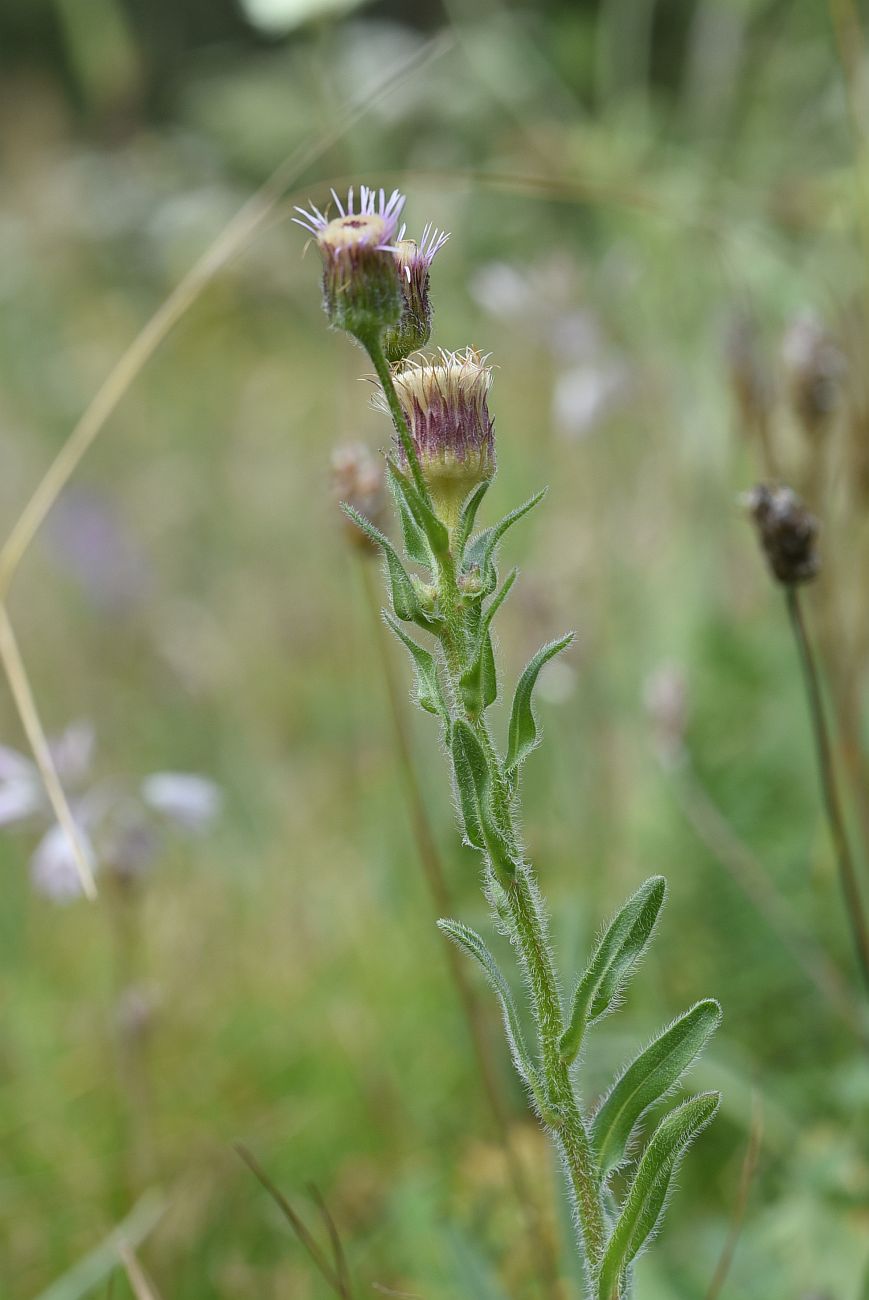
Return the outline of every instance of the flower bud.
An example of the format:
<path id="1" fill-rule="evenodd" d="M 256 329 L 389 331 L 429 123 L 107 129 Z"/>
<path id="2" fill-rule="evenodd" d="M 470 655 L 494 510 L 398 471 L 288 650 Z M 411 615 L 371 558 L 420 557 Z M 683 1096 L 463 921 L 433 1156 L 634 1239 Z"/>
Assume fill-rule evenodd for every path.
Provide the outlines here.
<path id="1" fill-rule="evenodd" d="M 820 564 L 817 546 L 818 521 L 808 510 L 797 494 L 787 487 L 759 485 L 746 495 L 746 504 L 756 524 L 761 543 L 774 577 L 784 586 L 795 586 L 812 580 L 817 574 Z"/>
<path id="2" fill-rule="evenodd" d="M 813 315 L 804 314 L 793 320 L 785 335 L 782 346 L 782 357 L 787 376 L 791 405 L 803 428 L 809 436 L 815 436 L 825 431 L 841 399 L 841 387 L 845 366 L 843 354 L 833 337 Z"/>
<path id="3" fill-rule="evenodd" d="M 323 259 L 323 305 L 331 326 L 345 330 L 358 338 L 380 337 L 384 330 L 398 326 L 402 314 L 403 296 L 394 244 L 398 221 L 406 199 L 396 189 L 387 200 L 384 190 L 376 192 L 363 185 L 359 194 L 359 210 L 354 212 L 354 190 L 349 190 L 346 208 L 332 191 L 340 215 L 331 221 L 312 204 L 310 211 L 296 207 L 301 216 L 292 219 L 315 237 Z"/>
<path id="4" fill-rule="evenodd" d="M 384 528 L 386 509 L 382 466 L 363 443 L 344 444 L 334 448 L 331 458 L 333 492 L 339 502 L 346 502 L 380 529 Z M 346 537 L 354 546 L 367 554 L 376 555 L 379 551 L 374 542 L 342 513 L 341 518 L 345 526 Z"/>
<path id="5" fill-rule="evenodd" d="M 475 486 L 492 478 L 495 471 L 493 423 L 488 412 L 487 397 L 492 375 L 482 356 L 470 347 L 462 353 L 448 353 L 441 350 L 436 358 L 411 358 L 393 372 L 394 387 L 406 419 L 423 478 L 428 486 L 436 512 L 449 528 L 456 524 L 464 499 Z M 404 452 L 399 442 L 397 449 L 399 460 L 404 462 Z"/>
<path id="6" fill-rule="evenodd" d="M 404 238 L 404 227 L 400 230 L 395 249 L 395 258 L 399 273 L 403 298 L 401 318 L 397 326 L 387 331 L 383 341 L 385 354 L 391 363 L 402 361 L 411 353 L 425 346 L 431 334 L 431 307 L 429 295 L 430 269 L 435 256 L 449 238 L 448 233 L 439 231 L 428 224 L 425 228 L 419 243 Z"/>

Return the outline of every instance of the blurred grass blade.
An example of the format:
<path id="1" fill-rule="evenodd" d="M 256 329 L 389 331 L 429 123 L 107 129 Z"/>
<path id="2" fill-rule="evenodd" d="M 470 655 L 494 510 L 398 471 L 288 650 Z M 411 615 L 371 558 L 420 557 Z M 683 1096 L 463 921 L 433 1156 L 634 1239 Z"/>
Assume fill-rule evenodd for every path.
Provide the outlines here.
<path id="1" fill-rule="evenodd" d="M 532 695 L 539 673 L 544 665 L 573 641 L 574 633 L 569 634 L 542 647 L 535 655 L 523 671 L 516 688 L 509 727 L 506 769 L 508 775 L 515 775 L 519 767 L 538 743 L 538 729 L 532 706 Z"/>
<path id="2" fill-rule="evenodd" d="M 72 1269 L 37 1296 L 34 1300 L 81 1300 L 109 1278 L 118 1266 L 119 1251 L 125 1246 L 134 1248 L 140 1245 L 151 1233 L 166 1209 L 166 1203 L 162 1195 L 155 1191 L 148 1191 L 136 1204 L 130 1213 L 106 1238 L 100 1245 L 76 1264 Z"/>
<path id="3" fill-rule="evenodd" d="M 658 1229 L 664 1214 L 672 1181 L 681 1160 L 693 1141 L 712 1119 L 719 1105 L 719 1093 L 707 1093 L 693 1097 L 667 1114 L 653 1134 L 626 1194 L 622 1211 L 610 1237 L 601 1266 L 598 1282 L 598 1300 L 619 1300 L 626 1271 L 641 1249 Z"/>
<path id="4" fill-rule="evenodd" d="M 124 1242 L 118 1248 L 118 1254 L 122 1263 L 132 1290 L 137 1300 L 161 1300 L 153 1285 L 147 1277 L 132 1248 Z"/>
<path id="5" fill-rule="evenodd" d="M 601 1178 L 605 1179 L 625 1158 L 635 1126 L 650 1107 L 665 1096 L 675 1085 L 699 1053 L 720 1022 L 722 1009 L 714 999 L 705 999 L 677 1019 L 642 1052 L 634 1060 L 617 1081 L 598 1110 L 592 1123 L 591 1138 L 599 1159 Z"/>
<path id="6" fill-rule="evenodd" d="M 601 939 L 576 990 L 574 997 L 570 1021 L 561 1041 L 561 1053 L 564 1060 L 572 1062 L 578 1054 L 586 1027 L 611 1010 L 623 987 L 651 939 L 659 913 L 666 896 L 666 880 L 661 876 L 655 876 L 646 881 L 618 912 Z"/>

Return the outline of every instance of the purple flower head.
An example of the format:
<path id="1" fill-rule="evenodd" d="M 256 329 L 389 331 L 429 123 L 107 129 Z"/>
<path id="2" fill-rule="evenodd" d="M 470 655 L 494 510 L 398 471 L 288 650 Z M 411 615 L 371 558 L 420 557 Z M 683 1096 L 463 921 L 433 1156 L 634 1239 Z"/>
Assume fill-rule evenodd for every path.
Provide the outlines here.
<path id="1" fill-rule="evenodd" d="M 384 338 L 384 348 L 387 358 L 392 362 L 401 361 L 427 343 L 431 334 L 430 269 L 435 256 L 449 238 L 449 234 L 438 230 L 428 223 L 419 242 L 405 238 L 405 226 L 400 229 L 395 247 L 395 257 L 398 268 L 403 298 L 402 316 L 396 328 L 388 331 Z"/>
<path id="2" fill-rule="evenodd" d="M 450 526 L 455 522 L 464 499 L 477 484 L 493 477 L 495 470 L 494 430 L 486 401 L 493 374 L 484 357 L 471 347 L 461 352 L 447 352 L 441 349 L 435 357 L 411 357 L 393 371 L 393 382 L 408 424 L 421 469 L 439 513 Z M 403 463 L 404 457 L 399 443 L 398 456 Z"/>
<path id="3" fill-rule="evenodd" d="M 331 324 L 363 339 L 374 333 L 378 339 L 383 330 L 395 326 L 401 318 L 402 296 L 394 243 L 405 198 L 397 189 L 387 197 L 383 188 L 378 191 L 362 186 L 359 191 L 357 206 L 353 187 L 349 190 L 346 207 L 332 190 L 332 196 L 340 215 L 331 219 L 312 203 L 309 209 L 295 208 L 300 215 L 292 220 L 314 235 L 322 256 L 324 307 Z"/>

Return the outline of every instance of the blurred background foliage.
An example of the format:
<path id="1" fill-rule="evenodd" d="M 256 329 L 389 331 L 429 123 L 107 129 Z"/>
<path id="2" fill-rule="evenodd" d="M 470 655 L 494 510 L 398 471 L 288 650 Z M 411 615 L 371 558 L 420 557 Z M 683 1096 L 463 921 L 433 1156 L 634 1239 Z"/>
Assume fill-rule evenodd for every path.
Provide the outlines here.
<path id="1" fill-rule="evenodd" d="M 329 135 L 344 110 L 435 39 L 429 58 L 353 122 L 293 186 L 296 202 L 357 180 L 405 188 L 412 233 L 430 219 L 454 233 L 434 268 L 435 342 L 491 350 L 500 466 L 490 512 L 551 484 L 549 500 L 505 550 L 524 572 L 500 625 L 504 660 L 514 674 L 540 642 L 575 625 L 576 648 L 540 682 L 546 743 L 526 769 L 526 838 L 550 903 L 566 983 L 604 916 L 651 871 L 665 871 L 671 890 L 659 941 L 626 1008 L 600 1028 L 596 1058 L 616 1070 L 628 1049 L 700 995 L 720 996 L 725 1023 L 694 1081 L 724 1090 L 723 1114 L 687 1161 L 665 1238 L 637 1272 L 641 1300 L 706 1296 L 733 1217 L 752 1122 L 763 1132 L 740 1238 L 723 1293 L 752 1300 L 858 1300 L 866 1295 L 868 1079 L 855 973 L 819 800 L 799 675 L 780 596 L 770 584 L 736 499 L 764 470 L 758 447 L 741 436 L 725 351 L 735 321 L 750 310 L 759 330 L 750 355 L 780 377 L 779 338 L 800 311 L 835 322 L 867 293 L 861 223 L 865 56 L 849 0 L 587 0 L 357 3 L 343 0 L 6 0 L 0 10 L 0 514 L 5 532 L 120 352 L 250 193 L 293 148 Z M 360 1296 L 377 1284 L 434 1300 L 536 1296 L 535 1276 L 417 862 L 365 586 L 330 497 L 329 452 L 347 438 L 384 446 L 384 417 L 368 408 L 361 353 L 323 329 L 315 262 L 287 204 L 194 304 L 132 386 L 26 557 L 10 606 L 48 730 L 88 717 L 97 729 L 99 773 L 139 780 L 154 769 L 201 772 L 224 790 L 224 813 L 209 837 L 172 842 L 146 880 L 104 889 L 99 905 L 57 905 L 30 887 L 31 832 L 2 833 L 0 1292 L 11 1297 L 99 1295 L 131 1295 L 120 1273 L 88 1292 L 71 1272 L 153 1186 L 166 1206 L 139 1252 L 164 1300 L 319 1298 L 329 1291 L 231 1146 L 244 1140 L 298 1207 L 315 1219 L 306 1184 L 319 1185 L 339 1226 Z M 520 1151 L 558 1261 L 562 1297 L 580 1294 L 549 1150 L 526 1114 L 485 993 L 488 1027 Z M 413 743 L 458 916 L 485 928 L 474 861 L 458 844 L 435 728 L 412 718 Z M 817 492 L 827 544 L 841 546 L 839 608 L 864 608 L 856 526 L 836 524 L 837 492 Z M 733 866 L 740 853 L 794 921 L 789 945 Z M 804 957 L 817 949 L 841 974 L 839 1011 L 806 975 Z M 648 717 L 669 700 L 685 711 L 677 764 Z M 3 740 L 25 749 L 11 701 L 3 695 Z M 799 462 L 799 434 L 785 406 L 779 432 Z"/>

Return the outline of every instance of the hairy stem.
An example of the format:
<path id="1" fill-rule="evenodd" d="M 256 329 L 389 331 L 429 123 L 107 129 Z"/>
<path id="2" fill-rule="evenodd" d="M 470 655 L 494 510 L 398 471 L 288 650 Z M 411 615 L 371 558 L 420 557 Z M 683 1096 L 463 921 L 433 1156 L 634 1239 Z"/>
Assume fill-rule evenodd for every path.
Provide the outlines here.
<path id="1" fill-rule="evenodd" d="M 395 429 L 407 460 L 416 489 L 427 504 L 431 503 L 430 493 L 424 480 L 405 416 L 397 395 L 392 378 L 391 368 L 385 356 L 379 334 L 371 333 L 360 336 L 359 340 L 367 351 L 376 372 L 386 399 Z"/>
<path id="2" fill-rule="evenodd" d="M 803 671 L 818 763 L 821 790 L 834 847 L 845 904 L 858 962 L 866 985 L 869 990 L 869 934 L 863 912 L 858 881 L 847 832 L 837 781 L 818 670 L 807 632 L 797 590 L 790 586 L 786 593 L 788 611 Z"/>

